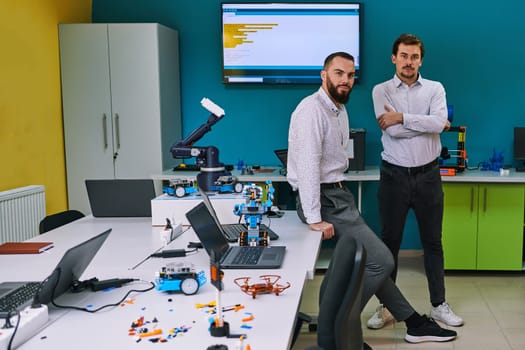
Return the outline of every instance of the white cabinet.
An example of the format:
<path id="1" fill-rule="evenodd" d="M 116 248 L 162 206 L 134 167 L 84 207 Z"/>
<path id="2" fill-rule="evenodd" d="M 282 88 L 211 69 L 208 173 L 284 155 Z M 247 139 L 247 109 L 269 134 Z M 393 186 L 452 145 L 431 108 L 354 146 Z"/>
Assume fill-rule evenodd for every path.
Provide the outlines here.
<path id="1" fill-rule="evenodd" d="M 69 208 L 81 210 L 85 213 L 91 213 L 84 183 L 84 179 L 109 178 L 148 178 L 173 166 L 175 162 L 169 151 L 171 144 L 181 138 L 181 121 L 178 43 L 178 32 L 162 25 L 151 23 L 127 24 L 122 23 L 108 24 L 59 24 L 61 73 L 68 197 Z"/>

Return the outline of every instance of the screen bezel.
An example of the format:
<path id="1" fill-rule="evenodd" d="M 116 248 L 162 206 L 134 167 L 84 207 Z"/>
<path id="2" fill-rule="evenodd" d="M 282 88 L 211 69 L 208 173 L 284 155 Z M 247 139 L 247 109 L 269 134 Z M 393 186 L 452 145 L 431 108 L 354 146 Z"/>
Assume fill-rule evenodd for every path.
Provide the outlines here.
<path id="1" fill-rule="evenodd" d="M 282 74 L 287 73 L 293 69 L 291 68 L 286 68 L 280 71 L 276 68 L 269 69 L 258 75 L 253 74 L 258 72 L 255 69 L 246 71 L 246 76 L 241 77 L 243 70 L 238 69 L 236 75 L 227 74 L 233 70 L 226 68 L 225 53 L 224 17 L 225 7 L 232 6 L 245 6 L 249 7 L 258 6 L 283 6 L 284 9 L 287 6 L 319 6 L 327 9 L 334 6 L 357 7 L 358 13 L 358 25 L 359 29 L 357 35 L 358 42 L 357 47 L 358 52 L 348 52 L 355 58 L 356 68 L 355 83 L 357 84 L 362 78 L 362 68 L 361 64 L 362 58 L 362 48 L 363 4 L 359 2 L 351 2 L 347 3 L 337 2 L 298 2 L 294 3 L 288 2 L 279 3 L 267 2 L 237 2 L 225 1 L 220 3 L 221 29 L 221 70 L 222 80 L 224 84 L 277 84 L 296 85 L 315 84 L 317 85 L 321 83 L 320 72 L 322 68 L 324 56 L 319 63 L 309 69 L 303 70 L 309 72 L 308 78 L 300 79 L 301 75 L 297 75 L 292 78 L 278 77 L 269 77 L 268 75 L 272 73 Z M 326 56 L 333 52 L 327 52 Z M 298 71 L 301 69 L 294 68 Z"/>

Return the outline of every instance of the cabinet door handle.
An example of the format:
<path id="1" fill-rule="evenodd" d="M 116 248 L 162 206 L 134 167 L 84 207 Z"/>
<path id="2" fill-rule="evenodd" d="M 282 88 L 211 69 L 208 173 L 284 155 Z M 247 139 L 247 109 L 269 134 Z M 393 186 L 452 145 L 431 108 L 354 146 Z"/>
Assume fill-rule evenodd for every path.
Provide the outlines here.
<path id="1" fill-rule="evenodd" d="M 103 139 L 104 149 L 107 149 L 108 147 L 107 127 L 107 116 L 104 112 L 103 114 L 102 122 L 103 134 Z"/>
<path id="2" fill-rule="evenodd" d="M 471 214 L 474 210 L 474 189 L 475 188 L 471 187 L 471 191 L 469 192 L 471 192 L 470 201 L 470 208 Z"/>
<path id="3" fill-rule="evenodd" d="M 116 138 L 117 150 L 121 149 L 120 148 L 120 132 L 119 121 L 119 117 L 118 113 L 115 113 L 115 120 L 116 134 Z"/>
<path id="4" fill-rule="evenodd" d="M 485 186 L 484 191 L 484 196 L 483 211 L 485 214 L 487 207 L 487 189 Z"/>

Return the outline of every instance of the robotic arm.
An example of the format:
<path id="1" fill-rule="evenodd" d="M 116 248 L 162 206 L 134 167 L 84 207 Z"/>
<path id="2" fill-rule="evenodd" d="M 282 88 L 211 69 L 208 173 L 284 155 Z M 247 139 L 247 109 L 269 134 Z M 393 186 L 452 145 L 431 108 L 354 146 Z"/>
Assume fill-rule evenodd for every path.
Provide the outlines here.
<path id="1" fill-rule="evenodd" d="M 170 150 L 174 159 L 182 159 L 196 157 L 198 166 L 215 167 L 218 162 L 218 151 L 214 146 L 202 147 L 193 147 L 194 143 L 198 141 L 207 133 L 211 131 L 211 127 L 224 117 L 224 110 L 206 98 L 201 99 L 201 105 L 211 112 L 211 113 L 207 121 L 185 138 L 175 143 Z"/>
<path id="2" fill-rule="evenodd" d="M 211 113 L 206 122 L 196 129 L 188 136 L 172 145 L 170 151 L 174 159 L 182 159 L 195 157 L 201 171 L 197 176 L 197 182 L 199 187 L 206 191 L 209 191 L 214 181 L 221 176 L 225 175 L 227 176 L 232 175 L 225 170 L 224 164 L 219 162 L 219 150 L 213 146 L 207 146 L 201 147 L 193 145 L 203 137 L 207 133 L 211 131 L 211 127 L 223 118 L 225 114 L 224 110 L 207 98 L 203 98 L 200 104 Z"/>

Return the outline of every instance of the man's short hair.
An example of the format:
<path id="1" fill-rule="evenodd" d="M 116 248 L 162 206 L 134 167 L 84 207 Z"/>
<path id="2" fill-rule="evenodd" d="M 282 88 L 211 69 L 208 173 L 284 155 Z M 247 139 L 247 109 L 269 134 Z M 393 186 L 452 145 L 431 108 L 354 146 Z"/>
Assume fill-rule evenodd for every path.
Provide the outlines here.
<path id="1" fill-rule="evenodd" d="M 349 60 L 353 62 L 355 62 L 354 57 L 350 54 L 346 52 L 335 52 L 326 57 L 326 58 L 324 62 L 324 69 L 326 69 L 330 64 L 333 60 L 333 59 L 337 57 L 341 57 Z"/>
<path id="2" fill-rule="evenodd" d="M 423 43 L 416 35 L 408 33 L 404 33 L 399 36 L 395 41 L 392 48 L 392 54 L 393 56 L 397 56 L 398 48 L 399 50 L 399 46 L 402 42 L 405 45 L 416 45 L 420 48 L 421 54 L 421 59 L 423 59 L 424 55 L 425 52 Z"/>

